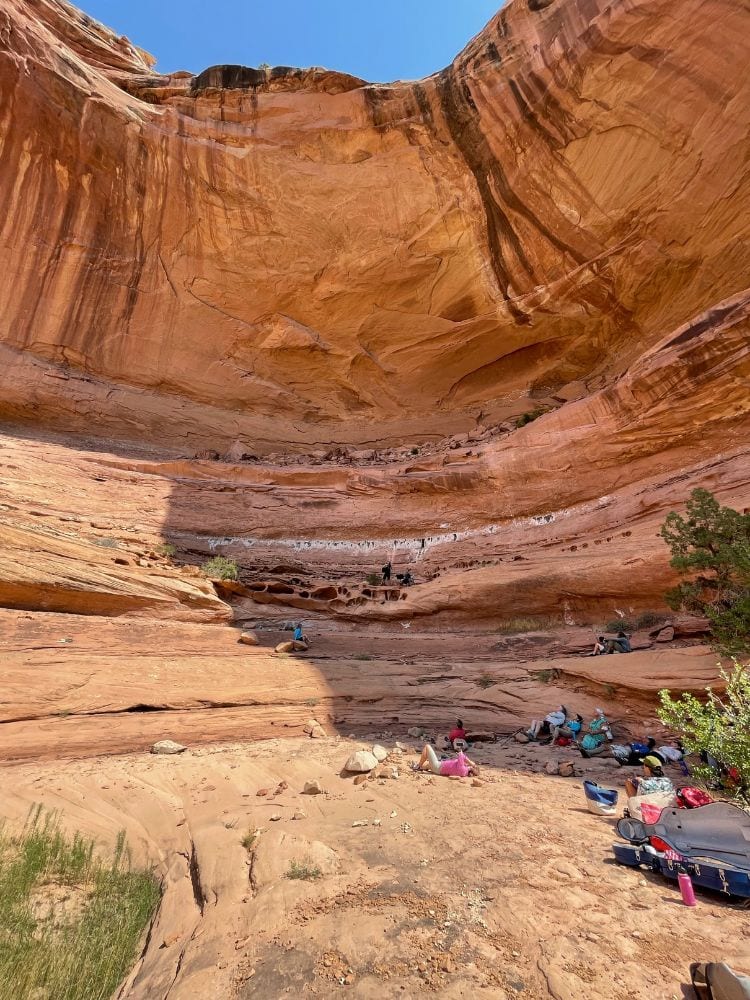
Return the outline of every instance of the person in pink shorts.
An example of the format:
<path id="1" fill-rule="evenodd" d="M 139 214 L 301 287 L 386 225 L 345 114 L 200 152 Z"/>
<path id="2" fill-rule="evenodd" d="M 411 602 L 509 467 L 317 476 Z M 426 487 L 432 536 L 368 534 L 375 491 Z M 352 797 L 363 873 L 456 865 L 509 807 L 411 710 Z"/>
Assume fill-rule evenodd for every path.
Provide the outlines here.
<path id="1" fill-rule="evenodd" d="M 419 762 L 414 766 L 414 770 L 428 770 L 437 775 L 465 777 L 471 775 L 476 775 L 480 772 L 478 766 L 461 751 L 455 757 L 444 761 L 440 761 L 435 750 L 430 744 L 425 744 Z"/>

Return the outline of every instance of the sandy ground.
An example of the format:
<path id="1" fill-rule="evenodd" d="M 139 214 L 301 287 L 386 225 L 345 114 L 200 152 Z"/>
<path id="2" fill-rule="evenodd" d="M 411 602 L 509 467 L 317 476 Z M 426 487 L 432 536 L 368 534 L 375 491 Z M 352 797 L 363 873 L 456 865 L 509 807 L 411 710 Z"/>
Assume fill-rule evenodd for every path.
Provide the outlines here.
<path id="1" fill-rule="evenodd" d="M 584 996 L 620 1000 L 665 1000 L 691 996 L 687 970 L 691 960 L 726 960 L 750 968 L 750 928 L 746 909 L 718 896 L 702 894 L 694 911 L 683 907 L 674 884 L 615 864 L 611 856 L 612 821 L 587 813 L 580 782 L 584 773 L 619 788 L 626 774 L 610 760 L 585 761 L 570 751 L 509 743 L 478 746 L 474 755 L 483 765 L 481 784 L 415 774 L 405 765 L 411 754 L 390 756 L 400 776 L 355 782 L 340 771 L 351 750 L 368 743 L 331 735 L 322 741 L 302 738 L 199 747 L 172 758 L 140 754 L 51 763 L 5 764 L 0 770 L 3 812 L 13 824 L 21 823 L 33 802 L 60 811 L 65 826 L 93 834 L 106 849 L 120 829 L 126 829 L 135 862 L 153 864 L 164 883 L 164 900 L 137 967 L 121 995 L 129 1000 L 181 1000 L 350 994 L 364 998 L 435 996 L 571 1000 Z M 569 780 L 540 773 L 547 759 L 574 759 L 578 774 Z M 292 861 L 321 870 L 310 882 L 287 878 Z M 387 747 L 415 742 L 396 732 L 374 735 Z M 302 795 L 305 780 L 320 780 L 324 794 Z M 250 851 L 241 844 L 246 833 L 260 830 Z"/>

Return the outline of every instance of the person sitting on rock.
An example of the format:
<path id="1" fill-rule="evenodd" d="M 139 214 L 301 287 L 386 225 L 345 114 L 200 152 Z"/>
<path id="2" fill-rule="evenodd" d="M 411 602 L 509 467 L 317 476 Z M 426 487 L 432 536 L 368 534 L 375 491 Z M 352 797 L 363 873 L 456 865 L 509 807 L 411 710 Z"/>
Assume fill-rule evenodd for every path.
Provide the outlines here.
<path id="1" fill-rule="evenodd" d="M 309 639 L 303 631 L 303 627 L 302 622 L 298 622 L 294 630 L 293 639 L 296 648 L 302 647 L 306 650 L 309 646 Z"/>
<path id="2" fill-rule="evenodd" d="M 440 761 L 434 748 L 429 744 L 425 744 L 418 763 L 411 765 L 415 771 L 427 770 L 437 775 L 448 776 L 466 777 L 470 775 L 478 775 L 479 769 L 477 765 L 469 759 L 463 751 L 459 751 L 457 757 Z"/>
<path id="3" fill-rule="evenodd" d="M 408 569 L 403 575 L 401 583 L 405 586 L 410 587 L 414 582 L 414 577 Z"/>
<path id="4" fill-rule="evenodd" d="M 567 717 L 567 710 L 564 705 L 560 705 L 546 716 L 542 721 L 533 720 L 527 734 L 530 740 L 535 740 L 540 737 L 547 738 L 554 738 L 554 734 L 559 728 L 565 724 Z"/>
<path id="5" fill-rule="evenodd" d="M 586 758 L 599 755 L 605 751 L 607 740 L 612 738 L 608 722 L 602 708 L 598 708 L 596 717 L 588 724 L 587 731 L 577 744 L 579 750 L 582 756 Z"/>
<path id="6" fill-rule="evenodd" d="M 662 767 L 661 761 L 655 755 L 648 755 L 643 760 L 644 777 L 628 778 L 625 784 L 628 797 L 657 793 L 674 794 L 675 790 L 671 779 L 665 776 Z"/>
<path id="7" fill-rule="evenodd" d="M 466 732 L 461 719 L 457 719 L 455 727 L 450 732 L 448 738 L 452 745 L 457 740 L 466 741 Z"/>
<path id="8" fill-rule="evenodd" d="M 624 631 L 619 631 L 616 638 L 609 644 L 611 647 L 611 651 L 615 653 L 630 653 L 632 649 L 631 643 L 629 638 Z"/>
<path id="9" fill-rule="evenodd" d="M 604 636 L 599 636 L 595 642 L 592 652 L 587 655 L 593 656 L 602 655 L 607 652 L 607 645 L 606 640 Z"/>

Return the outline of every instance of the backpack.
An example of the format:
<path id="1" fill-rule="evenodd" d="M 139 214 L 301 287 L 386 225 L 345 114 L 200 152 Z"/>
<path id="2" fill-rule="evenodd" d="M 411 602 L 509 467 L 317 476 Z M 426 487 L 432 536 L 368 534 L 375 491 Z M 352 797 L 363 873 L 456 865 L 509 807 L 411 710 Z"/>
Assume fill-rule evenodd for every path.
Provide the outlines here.
<path id="1" fill-rule="evenodd" d="M 710 804 L 714 801 L 708 793 L 696 787 L 687 786 L 680 789 L 676 794 L 678 801 L 678 807 L 688 809 L 698 808 L 702 806 Z"/>

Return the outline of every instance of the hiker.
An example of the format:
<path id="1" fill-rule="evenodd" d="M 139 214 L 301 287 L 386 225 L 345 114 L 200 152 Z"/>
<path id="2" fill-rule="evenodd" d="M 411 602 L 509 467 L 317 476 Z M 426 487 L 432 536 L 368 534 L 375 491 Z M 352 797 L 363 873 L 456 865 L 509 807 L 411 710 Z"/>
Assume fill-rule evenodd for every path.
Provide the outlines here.
<path id="1" fill-rule="evenodd" d="M 437 775 L 465 777 L 479 774 L 479 767 L 467 757 L 463 751 L 459 751 L 456 757 L 446 760 L 440 761 L 434 748 L 429 744 L 425 744 L 419 762 L 411 766 L 416 771 L 428 770 Z"/>
<path id="2" fill-rule="evenodd" d="M 580 714 L 576 714 L 575 719 L 569 719 L 566 724 L 567 728 L 571 731 L 571 735 L 574 740 L 578 739 L 580 733 L 583 727 L 583 718 Z"/>
<path id="3" fill-rule="evenodd" d="M 566 721 L 568 712 L 564 705 L 559 705 L 541 721 L 533 720 L 527 734 L 530 740 L 536 740 L 540 736 L 553 738 L 553 731 L 558 730 Z"/>
<path id="4" fill-rule="evenodd" d="M 391 579 L 392 569 L 392 564 L 389 560 L 382 568 L 381 572 L 382 574 L 382 580 L 383 584 L 389 583 Z"/>
<path id="5" fill-rule="evenodd" d="M 604 636 L 599 636 L 595 642 L 592 652 L 587 655 L 591 656 L 604 655 L 607 651 L 606 640 Z"/>
<path id="6" fill-rule="evenodd" d="M 623 631 L 619 631 L 616 638 L 610 642 L 611 651 L 615 653 L 630 653 L 632 649 L 629 637 Z"/>
<path id="7" fill-rule="evenodd" d="M 456 740 L 466 741 L 466 732 L 461 719 L 457 719 L 455 727 L 450 732 L 448 738 L 452 745 Z"/>
<path id="8" fill-rule="evenodd" d="M 625 783 L 626 790 L 629 797 L 657 793 L 674 794 L 675 790 L 671 779 L 665 776 L 659 759 L 650 753 L 643 760 L 644 777 L 628 778 Z"/>
<path id="9" fill-rule="evenodd" d="M 404 574 L 401 581 L 404 586 L 409 587 L 413 584 L 414 580 L 413 576 L 408 569 Z"/>
<path id="10" fill-rule="evenodd" d="M 294 642 L 303 646 L 305 650 L 310 646 L 309 639 L 303 631 L 303 626 L 302 622 L 298 622 L 295 627 L 293 637 Z"/>
<path id="11" fill-rule="evenodd" d="M 613 738 L 603 709 L 597 707 L 597 715 L 588 725 L 586 732 L 577 744 L 579 750 L 582 756 L 586 758 L 598 755 L 604 752 L 607 740 Z"/>

